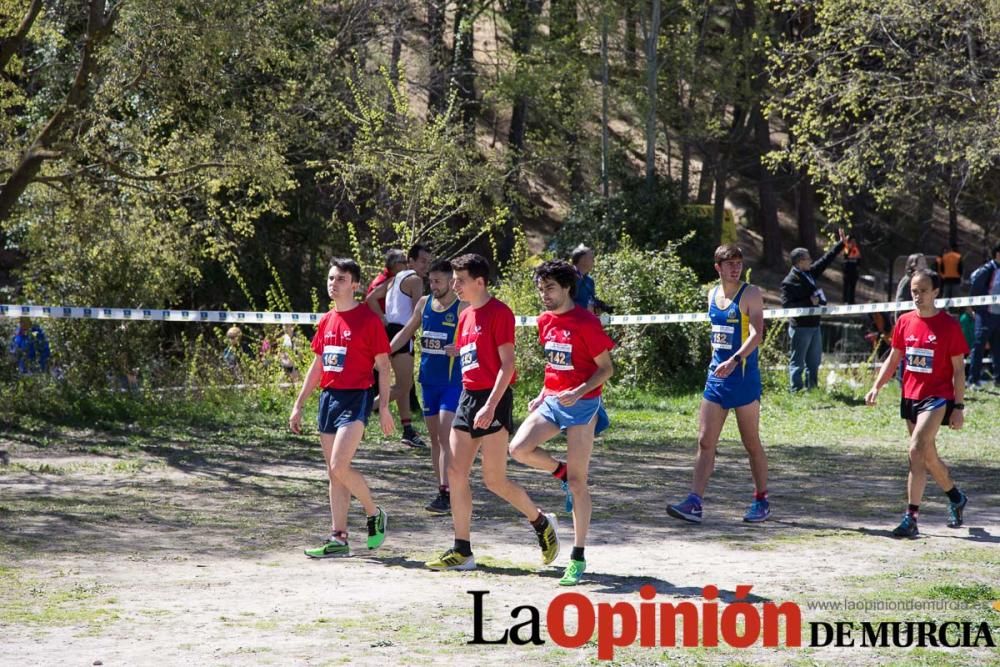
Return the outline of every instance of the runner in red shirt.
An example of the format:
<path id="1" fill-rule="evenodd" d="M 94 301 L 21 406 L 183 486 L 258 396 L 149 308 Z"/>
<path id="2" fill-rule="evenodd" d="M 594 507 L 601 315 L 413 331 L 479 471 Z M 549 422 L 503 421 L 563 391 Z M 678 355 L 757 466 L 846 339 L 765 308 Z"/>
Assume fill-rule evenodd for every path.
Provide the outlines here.
<path id="1" fill-rule="evenodd" d="M 519 462 L 549 472 L 564 483 L 571 493 L 574 528 L 574 548 L 560 585 L 576 585 L 586 569 L 584 549 L 591 516 L 591 500 L 587 483 L 589 466 L 595 432 L 608 424 L 601 397 L 602 386 L 613 373 L 610 351 L 615 345 L 604 331 L 600 321 L 593 313 L 575 303 L 576 271 L 570 263 L 550 260 L 535 269 L 534 280 L 546 311 L 538 317 L 539 343 L 543 346 L 547 360 L 543 386 L 537 397 L 528 404 L 529 415 L 519 428 L 510 446 L 510 454 Z M 567 440 L 567 462 L 559 462 L 539 446 L 565 429 Z"/>
<path id="2" fill-rule="evenodd" d="M 487 259 L 475 254 L 467 254 L 452 260 L 453 288 L 459 299 L 470 304 L 459 316 L 456 343 L 445 348 L 449 354 L 461 357 L 463 387 L 450 436 L 450 460 L 448 470 L 455 537 L 454 546 L 439 557 L 426 563 L 428 568 L 436 570 L 471 570 L 476 568 L 470 542 L 472 503 L 469 475 L 478 452 L 482 448 L 482 477 L 487 488 L 522 512 L 536 531 L 545 564 L 549 564 L 558 556 L 559 545 L 555 515 L 543 513 L 520 486 L 506 477 L 508 435 L 513 429 L 513 393 L 511 387 L 515 380 L 514 347 L 514 316 L 510 308 L 490 295 L 487 285 L 490 269 Z"/>
<path id="3" fill-rule="evenodd" d="M 899 317 L 893 332 L 891 353 L 884 362 L 873 386 L 866 396 L 866 404 L 875 405 L 880 390 L 893 375 L 901 359 L 905 358 L 901 407 L 901 417 L 906 420 L 910 438 L 908 489 L 908 508 L 899 526 L 893 530 L 893 536 L 915 538 L 918 534 L 917 519 L 928 470 L 949 498 L 949 527 L 958 529 L 963 523 L 963 514 L 968 498 L 953 482 L 948 469 L 938 456 L 935 439 L 940 426 L 945 423 L 953 429 L 961 429 L 964 421 L 964 356 L 969 350 L 958 322 L 946 312 L 936 308 L 934 301 L 940 293 L 941 279 L 937 273 L 928 269 L 917 269 L 911 279 L 910 288 L 916 310 Z"/>
<path id="4" fill-rule="evenodd" d="M 373 365 L 379 369 L 379 418 L 383 434 L 390 435 L 393 430 L 393 420 L 389 408 L 389 342 L 379 318 L 367 307 L 363 307 L 353 298 L 360 285 L 360 267 L 351 259 L 334 258 L 331 262 L 327 284 L 328 293 L 336 308 L 320 320 L 311 345 L 316 356 L 306 376 L 289 418 L 289 427 L 296 434 L 301 432 L 302 408 L 317 386 L 322 387 L 319 416 L 320 440 L 329 478 L 329 496 L 332 520 L 331 535 L 323 546 L 305 551 L 308 557 L 319 558 L 349 555 L 347 523 L 351 495 L 359 499 L 367 515 L 368 549 L 376 549 L 384 542 L 387 525 L 387 513 L 375 505 L 363 476 L 350 465 L 362 438 L 374 402 Z"/>

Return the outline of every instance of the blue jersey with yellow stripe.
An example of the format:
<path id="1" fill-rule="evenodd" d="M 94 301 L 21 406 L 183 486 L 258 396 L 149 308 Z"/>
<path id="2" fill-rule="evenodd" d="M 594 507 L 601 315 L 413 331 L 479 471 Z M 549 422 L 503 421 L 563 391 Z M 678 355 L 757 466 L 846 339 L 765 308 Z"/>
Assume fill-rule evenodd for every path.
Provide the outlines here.
<path id="1" fill-rule="evenodd" d="M 433 306 L 433 298 L 429 296 L 426 300 L 422 313 L 422 323 L 419 383 L 429 385 L 461 385 L 461 370 L 457 358 L 448 356 L 444 350 L 445 346 L 455 343 L 460 301 L 456 299 L 449 307 L 439 312 Z"/>
<path id="2" fill-rule="evenodd" d="M 738 408 L 760 400 L 762 387 L 758 363 L 758 352 L 756 348 L 724 379 L 713 374 L 719 365 L 732 357 L 749 337 L 749 317 L 740 310 L 740 301 L 748 286 L 744 282 L 727 308 L 719 308 L 716 303 L 716 297 L 720 286 L 715 287 L 710 296 L 709 315 L 711 326 L 711 341 L 713 352 L 703 396 L 708 401 L 718 404 L 724 409 Z"/>

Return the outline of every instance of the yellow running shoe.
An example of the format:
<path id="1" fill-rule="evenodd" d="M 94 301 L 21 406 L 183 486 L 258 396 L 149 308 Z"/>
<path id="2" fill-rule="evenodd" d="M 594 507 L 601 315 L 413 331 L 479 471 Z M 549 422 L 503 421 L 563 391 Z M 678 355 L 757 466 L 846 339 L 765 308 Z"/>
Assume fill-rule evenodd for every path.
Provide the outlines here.
<path id="1" fill-rule="evenodd" d="M 553 512 L 552 514 L 544 514 L 547 520 L 547 526 L 540 532 L 536 532 L 542 553 L 543 563 L 547 565 L 551 563 L 558 557 L 560 550 L 560 544 L 558 534 L 558 524 L 556 516 Z"/>
<path id="2" fill-rule="evenodd" d="M 448 549 L 439 557 L 425 563 L 426 567 L 433 570 L 443 571 L 450 570 L 468 571 L 476 569 L 476 564 L 473 555 L 464 556 L 453 549 Z"/>

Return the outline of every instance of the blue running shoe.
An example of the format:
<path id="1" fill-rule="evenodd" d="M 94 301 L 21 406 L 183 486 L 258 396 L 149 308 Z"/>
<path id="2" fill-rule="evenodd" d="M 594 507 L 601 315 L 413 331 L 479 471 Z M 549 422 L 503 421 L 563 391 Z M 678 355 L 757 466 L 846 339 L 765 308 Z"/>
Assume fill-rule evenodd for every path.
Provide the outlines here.
<path id="1" fill-rule="evenodd" d="M 568 484 L 568 481 L 564 480 L 561 483 L 561 487 L 565 495 L 565 511 L 568 513 L 572 513 L 573 509 L 573 496 Z"/>
<path id="2" fill-rule="evenodd" d="M 963 511 L 968 501 L 968 499 L 964 492 L 960 492 L 961 498 L 958 503 L 949 503 L 949 520 L 947 523 L 948 528 L 960 528 L 963 524 Z"/>
<path id="3" fill-rule="evenodd" d="M 702 521 L 702 506 L 692 493 L 681 503 L 674 505 L 668 505 L 667 511 L 670 516 L 687 522 L 700 524 Z"/>
<path id="4" fill-rule="evenodd" d="M 759 500 L 755 499 L 751 504 L 743 518 L 744 522 L 758 523 L 767 520 L 770 514 L 768 499 Z"/>
<path id="5" fill-rule="evenodd" d="M 918 530 L 917 521 L 911 514 L 907 513 L 904 516 L 899 526 L 897 526 L 892 532 L 893 537 L 899 537 L 914 538 L 918 537 Z"/>

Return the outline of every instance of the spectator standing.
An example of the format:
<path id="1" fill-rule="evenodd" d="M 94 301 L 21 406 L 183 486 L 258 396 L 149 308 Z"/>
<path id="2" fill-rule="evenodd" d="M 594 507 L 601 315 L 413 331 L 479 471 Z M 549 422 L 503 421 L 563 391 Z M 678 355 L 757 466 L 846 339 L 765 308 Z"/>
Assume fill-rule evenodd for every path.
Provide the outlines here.
<path id="1" fill-rule="evenodd" d="M 571 253 L 571 261 L 577 273 L 577 282 L 573 299 L 575 304 L 593 312 L 595 308 L 596 288 L 593 278 L 589 275 L 594 265 L 594 250 L 580 243 Z"/>
<path id="2" fill-rule="evenodd" d="M 925 256 L 920 253 L 915 253 L 908 256 L 905 267 L 904 274 L 897 285 L 895 301 L 900 302 L 908 301 L 912 299 L 910 291 L 910 284 L 912 276 L 917 270 L 926 269 L 928 266 Z"/>
<path id="3" fill-rule="evenodd" d="M 992 372 L 994 383 L 1000 388 L 1000 304 L 975 306 L 975 337 L 972 351 L 968 382 L 969 386 L 978 389 L 981 385 L 982 363 L 987 345 L 989 345 L 992 355 Z M 971 278 L 970 296 L 978 296 L 989 295 L 1000 296 L 1000 243 L 996 243 L 992 249 L 992 259 L 974 271 Z"/>
<path id="4" fill-rule="evenodd" d="M 941 296 L 944 298 L 951 298 L 958 297 L 963 273 L 963 265 L 962 256 L 958 251 L 957 245 L 954 244 L 949 247 L 944 248 L 941 255 L 937 259 L 937 269 L 943 283 L 943 287 Z"/>
<path id="5" fill-rule="evenodd" d="M 859 277 L 859 265 L 861 257 L 860 247 L 857 241 L 852 237 L 848 237 L 845 244 L 843 266 L 843 302 L 846 304 L 854 304 L 856 295 L 856 287 Z"/>
<path id="6" fill-rule="evenodd" d="M 19 373 L 25 375 L 40 372 L 44 373 L 48 371 L 48 363 L 50 355 L 50 347 L 46 336 L 39 324 L 32 325 L 30 318 L 22 316 L 19 320 L 19 325 L 13 336 L 9 345 L 9 351 L 14 358 Z"/>
<path id="7" fill-rule="evenodd" d="M 827 300 L 823 291 L 817 284 L 818 279 L 843 249 L 847 241 L 844 231 L 840 229 L 838 242 L 819 259 L 813 262 L 807 249 L 799 247 L 792 250 L 790 257 L 792 267 L 781 285 L 782 307 L 787 308 L 800 308 L 826 305 Z M 815 388 L 818 384 L 818 371 L 822 355 L 822 338 L 819 314 L 793 317 L 789 327 L 791 346 L 789 369 L 792 392 L 807 388 Z"/>

